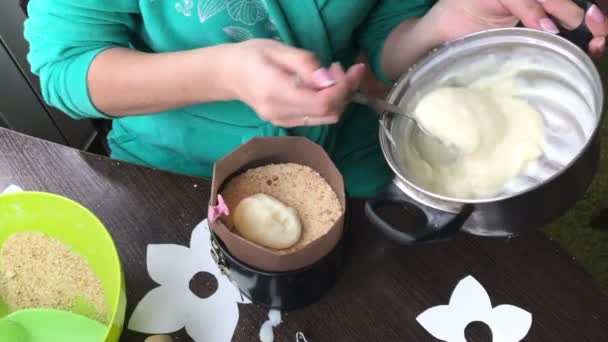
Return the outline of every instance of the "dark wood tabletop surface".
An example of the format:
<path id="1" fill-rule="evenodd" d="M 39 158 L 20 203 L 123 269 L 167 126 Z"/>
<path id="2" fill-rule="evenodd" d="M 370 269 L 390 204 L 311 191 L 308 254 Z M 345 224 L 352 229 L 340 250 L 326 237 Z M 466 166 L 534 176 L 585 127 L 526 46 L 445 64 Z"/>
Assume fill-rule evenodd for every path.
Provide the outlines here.
<path id="1" fill-rule="evenodd" d="M 483 238 L 461 234 L 450 241 L 414 247 L 403 247 L 390 242 L 370 226 L 363 215 L 361 202 L 350 202 L 353 217 L 350 228 L 351 240 L 344 269 L 336 285 L 320 301 L 305 308 L 287 313 L 275 331 L 275 341 L 295 341 L 295 333 L 302 330 L 310 342 L 331 341 L 436 341 L 416 321 L 416 317 L 427 308 L 448 303 L 451 293 L 458 281 L 469 275 L 475 277 L 488 291 L 493 305 L 510 304 L 523 308 L 533 314 L 532 328 L 524 341 L 608 341 L 608 296 L 574 258 L 540 232 L 533 232 L 524 237 L 507 239 Z M 99 217 L 110 231 L 118 247 L 126 276 L 128 304 L 127 320 L 136 305 L 149 290 L 157 286 L 149 277 L 146 268 L 146 245 L 153 243 L 172 243 L 188 245 L 192 228 L 206 217 L 209 187 L 207 180 L 172 174 L 107 159 L 0 129 L 0 190 L 13 183 L 27 190 L 45 191 L 60 194 L 82 203 Z M 261 323 L 267 319 L 268 311 L 256 305 L 239 305 L 240 317 L 233 341 L 256 341 Z M 479 324 L 466 331 L 470 341 L 490 341 L 488 330 Z M 146 335 L 128 331 L 126 327 L 121 341 L 143 341 Z M 190 341 L 184 330 L 173 335 L 179 341 Z"/>

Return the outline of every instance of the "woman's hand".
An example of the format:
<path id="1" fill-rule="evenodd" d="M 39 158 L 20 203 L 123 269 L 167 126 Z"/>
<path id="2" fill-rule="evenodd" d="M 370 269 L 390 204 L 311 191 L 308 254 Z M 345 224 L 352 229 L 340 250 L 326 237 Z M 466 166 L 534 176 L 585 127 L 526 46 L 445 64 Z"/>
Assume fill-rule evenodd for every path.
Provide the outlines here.
<path id="1" fill-rule="evenodd" d="M 259 39 L 235 44 L 222 44 L 193 50 L 163 53 L 146 53 L 124 48 L 112 48 L 100 53 L 91 65 L 88 76 L 88 85 L 92 100 L 96 107 L 105 113 L 115 116 L 141 115 L 210 102 L 240 100 L 252 107 L 262 119 L 282 127 L 311 126 L 334 123 L 339 120 L 351 92 L 358 88 L 365 69 L 362 64 L 354 65 L 345 73 L 339 65 L 333 65 L 329 70 L 322 68 L 312 53 L 287 46 L 276 41 Z M 216 115 L 230 115 L 230 113 L 219 113 Z"/>
<path id="2" fill-rule="evenodd" d="M 594 57 L 602 54 L 605 48 L 608 31 L 608 22 L 605 16 L 597 5 L 592 6 L 586 13 L 571 0 L 440 0 L 425 18 L 433 21 L 439 26 L 441 36 L 448 41 L 473 32 L 494 28 L 515 26 L 520 20 L 526 27 L 555 33 L 559 32 L 558 25 L 570 30 L 576 28 L 584 21 L 594 36 L 589 45 L 589 51 Z M 553 21 L 550 17 L 555 18 L 558 22 Z"/>
<path id="3" fill-rule="evenodd" d="M 313 53 L 291 47 L 272 40 L 256 39 L 233 45 L 233 53 L 228 65 L 233 65 L 232 72 L 228 76 L 235 97 L 251 106 L 261 118 L 281 127 L 312 126 L 336 123 L 344 110 L 350 94 L 357 89 L 366 68 L 360 64 L 354 65 L 346 73 L 339 64 L 332 65 L 330 69 L 323 69 Z"/>

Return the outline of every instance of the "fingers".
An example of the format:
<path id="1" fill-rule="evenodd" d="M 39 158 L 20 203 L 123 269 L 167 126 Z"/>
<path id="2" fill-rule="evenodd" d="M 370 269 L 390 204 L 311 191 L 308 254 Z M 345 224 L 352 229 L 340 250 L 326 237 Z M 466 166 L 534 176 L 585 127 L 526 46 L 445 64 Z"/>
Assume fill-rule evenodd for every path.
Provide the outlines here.
<path id="1" fill-rule="evenodd" d="M 312 116 L 322 116 L 326 114 L 321 107 L 317 105 L 319 96 L 319 92 L 315 89 L 304 87 L 289 87 L 289 86 L 277 96 L 277 103 L 286 109 L 284 113 L 287 116 L 299 117 L 307 115 Z M 284 81 L 276 84 L 285 84 Z M 327 104 L 325 108 L 330 107 Z M 287 76 L 292 78 L 294 76 Z"/>
<path id="2" fill-rule="evenodd" d="M 297 86 L 294 82 L 294 75 L 290 74 L 281 69 L 277 69 L 274 73 L 268 74 L 265 80 L 267 87 L 260 85 L 259 90 L 258 101 L 255 105 L 256 112 L 265 120 L 275 123 L 276 120 L 281 120 L 308 115 L 313 108 L 313 100 L 318 92 L 310 88 Z"/>
<path id="3" fill-rule="evenodd" d="M 553 17 L 564 27 L 569 30 L 575 29 L 582 23 L 586 12 L 571 0 L 539 0 L 546 13 Z"/>
<path id="4" fill-rule="evenodd" d="M 514 15 L 519 18 L 526 27 L 543 30 L 552 33 L 559 33 L 560 30 L 556 22 L 567 30 L 572 30 L 580 26 L 584 22 L 595 38 L 589 43 L 589 51 L 592 56 L 597 57 L 601 56 L 605 48 L 606 40 L 605 38 L 608 34 L 608 21 L 605 15 L 597 5 L 592 5 L 586 12 L 582 9 L 572 0 L 502 0 L 503 5 Z"/>
<path id="5" fill-rule="evenodd" d="M 350 94 L 354 91 L 358 89 L 365 72 L 365 64 L 357 64 L 353 66 L 345 73 L 343 67 L 338 63 L 333 63 L 327 72 L 336 83 L 330 87 L 324 88 L 319 91 L 315 100 L 317 107 L 311 112 L 314 116 L 321 117 L 325 116 L 330 117 L 339 117 L 346 108 Z"/>
<path id="6" fill-rule="evenodd" d="M 339 63 L 333 63 L 329 70 L 322 68 L 316 71 L 313 75 L 312 79 L 307 82 L 308 86 L 318 89 L 323 89 L 333 85 L 344 78 L 352 92 L 358 89 L 367 69 L 363 63 L 356 64 L 350 67 L 346 74 Z"/>
<path id="7" fill-rule="evenodd" d="M 277 42 L 278 43 L 272 45 L 272 53 L 267 54 L 268 58 L 273 62 L 280 66 L 284 69 L 303 78 L 307 78 L 308 77 L 321 68 L 321 66 L 318 60 L 314 54 L 305 50 L 291 47 Z"/>
<path id="8" fill-rule="evenodd" d="M 346 106 L 346 100 L 351 91 L 345 76 L 342 79 L 332 86 L 321 90 L 307 89 L 309 88 L 287 90 L 280 93 L 280 96 L 271 99 L 268 106 L 262 106 L 257 110 L 259 115 L 266 120 L 281 127 L 316 126 L 321 125 L 337 123 Z"/>
<path id="9" fill-rule="evenodd" d="M 605 15 L 597 5 L 592 5 L 586 12 L 574 2 L 571 0 L 539 0 L 547 13 L 559 21 L 559 23 L 567 29 L 571 30 L 580 26 L 585 19 L 585 23 L 595 37 L 602 37 L 608 35 L 608 22 Z"/>
<path id="10" fill-rule="evenodd" d="M 344 80 L 331 87 L 318 92 L 311 102 L 312 107 L 310 111 L 309 115 L 316 117 L 331 116 L 340 116 L 346 107 L 347 98 L 350 93 L 348 85 Z"/>
<path id="11" fill-rule="evenodd" d="M 604 37 L 595 37 L 597 38 L 593 38 L 589 45 L 589 51 L 592 57 L 596 58 L 600 58 L 602 56 L 605 49 L 606 42 L 606 38 Z"/>
<path id="12" fill-rule="evenodd" d="M 345 107 L 349 96 L 352 91 L 351 86 L 342 67 L 338 62 L 331 65 L 328 71 L 332 78 L 336 80 L 336 82 L 333 86 L 322 89 L 318 92 L 315 101 L 316 107 L 312 114 L 318 116 L 328 116 L 341 115 Z"/>
<path id="13" fill-rule="evenodd" d="M 313 73 L 310 79 L 306 80 L 306 86 L 317 89 L 323 89 L 331 86 L 335 84 L 337 80 L 336 76 L 332 75 L 331 71 L 324 68 L 319 68 Z"/>
<path id="14" fill-rule="evenodd" d="M 334 63 L 330 66 L 329 71 L 330 74 L 334 79 L 339 80 L 343 80 L 345 77 L 345 73 L 340 63 Z"/>
<path id="15" fill-rule="evenodd" d="M 542 5 L 538 0 L 505 0 L 507 1 L 502 1 L 503 5 L 515 16 L 521 20 L 521 21 L 526 27 L 546 31 L 552 33 L 559 33 L 559 29 L 555 22 L 549 18 Z M 552 0 L 544 0 L 548 2 Z"/>
<path id="16" fill-rule="evenodd" d="M 346 74 L 346 77 L 349 83 L 352 92 L 358 90 L 365 75 L 366 68 L 364 64 L 361 63 L 353 65 L 351 68 L 350 67 Z"/>
<path id="17" fill-rule="evenodd" d="M 597 5 L 592 5 L 586 12 L 571 0 L 539 0 L 547 13 L 558 20 L 560 24 L 569 30 L 577 28 L 584 22 L 595 38 L 589 43 L 589 53 L 594 57 L 598 58 L 603 54 L 605 47 L 605 36 L 608 35 L 608 21 L 605 16 Z"/>
<path id="18" fill-rule="evenodd" d="M 585 15 L 585 22 L 590 31 L 592 32 L 595 37 L 604 37 L 608 35 L 608 22 L 605 16 L 597 5 L 592 5 L 589 9 Z"/>
<path id="19" fill-rule="evenodd" d="M 356 78 L 359 77 L 360 70 L 356 69 L 348 79 L 343 69 L 339 63 L 333 63 L 329 69 L 321 69 L 316 71 L 313 76 L 315 76 L 307 82 L 315 89 L 318 90 L 314 97 L 307 99 L 308 103 L 304 106 L 308 110 L 307 115 L 314 117 L 329 117 L 341 115 L 346 105 L 348 97 L 353 90 L 359 84 L 350 84 L 351 79 L 358 83 Z"/>
<path id="20" fill-rule="evenodd" d="M 293 83 L 294 75 L 288 73 L 278 67 L 274 72 L 267 74 L 264 80 L 267 87 L 260 87 L 254 107 L 256 111 L 261 118 L 274 124 L 288 127 L 302 125 L 316 125 L 336 122 L 344 109 L 346 95 L 350 92 L 345 77 L 333 86 L 320 90 L 301 86 L 297 88 Z M 301 122 L 303 117 L 309 117 L 309 121 L 305 123 Z"/>
<path id="21" fill-rule="evenodd" d="M 345 109 L 350 93 L 358 88 L 365 70 L 363 65 L 352 66 L 346 74 L 339 64 L 333 64 L 329 69 L 321 68 L 314 55 L 306 51 L 284 46 L 280 43 L 266 46 L 270 53 L 265 54 L 267 63 L 274 66 L 271 71 L 265 73 L 259 84 L 267 85 L 254 90 L 252 105 L 261 118 L 281 127 L 312 126 L 336 123 Z"/>

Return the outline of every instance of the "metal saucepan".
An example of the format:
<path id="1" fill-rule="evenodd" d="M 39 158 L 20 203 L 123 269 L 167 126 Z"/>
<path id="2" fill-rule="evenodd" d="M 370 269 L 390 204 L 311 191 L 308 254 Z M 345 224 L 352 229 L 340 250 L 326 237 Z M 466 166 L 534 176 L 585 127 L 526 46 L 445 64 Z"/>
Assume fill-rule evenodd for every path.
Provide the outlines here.
<path id="1" fill-rule="evenodd" d="M 497 73 L 500 69 L 520 63 L 525 63 L 518 80 L 523 86 L 518 94 L 541 112 L 545 126 L 545 140 L 548 146 L 533 175 L 525 175 L 518 186 L 491 198 L 477 199 L 450 198 L 430 191 L 415 180 L 408 163 L 404 158 L 403 149 L 415 143 L 417 129 L 415 123 L 403 116 L 383 115 L 381 120 L 380 141 L 384 156 L 395 175 L 393 183 L 378 197 L 367 202 L 365 210 L 372 223 L 397 242 L 410 244 L 447 238 L 461 230 L 472 234 L 484 236 L 510 236 L 541 227 L 558 217 L 583 196 L 591 182 L 599 160 L 599 140 L 598 129 L 602 119 L 603 93 L 601 79 L 595 66 L 586 53 L 565 38 L 539 31 L 522 28 L 506 28 L 473 34 L 440 47 L 416 65 L 396 83 L 387 98 L 387 102 L 401 106 L 412 112 L 421 96 L 438 87 L 448 85 L 464 85 L 481 77 Z M 427 222 L 420 227 L 396 227 L 381 215 L 382 207 L 405 207 L 409 213 L 423 214 Z"/>

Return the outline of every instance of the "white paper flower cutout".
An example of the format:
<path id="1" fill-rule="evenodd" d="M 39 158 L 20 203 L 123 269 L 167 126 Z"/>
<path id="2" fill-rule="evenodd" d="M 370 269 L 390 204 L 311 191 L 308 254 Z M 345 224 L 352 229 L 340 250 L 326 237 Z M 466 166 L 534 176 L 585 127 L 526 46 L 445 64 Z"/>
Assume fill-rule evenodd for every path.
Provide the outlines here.
<path id="1" fill-rule="evenodd" d="M 260 0 L 227 0 L 227 5 L 228 13 L 232 19 L 233 19 L 247 25 L 254 25 L 259 22 L 267 18 L 268 13 L 265 7 L 263 2 Z"/>
<path id="2" fill-rule="evenodd" d="M 488 294 L 482 285 L 472 276 L 468 276 L 458 283 L 451 296 L 449 305 L 441 305 L 428 309 L 417 317 L 417 321 L 432 335 L 439 340 L 450 342 L 466 342 L 465 329 L 470 323 L 478 321 L 487 324 L 492 332 L 494 342 L 519 342 L 527 335 L 532 323 L 532 315 L 523 309 L 510 305 L 501 305 L 493 308 Z"/>
<path id="3" fill-rule="evenodd" d="M 150 277 L 160 285 L 148 292 L 138 304 L 131 317 L 128 326 L 130 330 L 151 334 L 169 334 L 185 327 L 186 331 L 194 341 L 201 342 L 205 341 L 227 342 L 231 340 L 239 318 L 238 303 L 247 304 L 251 302 L 241 296 L 240 292 L 221 272 L 213 260 L 210 251 L 210 232 L 206 219 L 192 231 L 190 247 L 170 244 L 149 245 L 147 251 L 147 267 Z M 190 290 L 189 283 L 193 276 L 200 272 L 207 272 L 217 279 L 217 291 L 207 298 L 199 298 Z"/>

